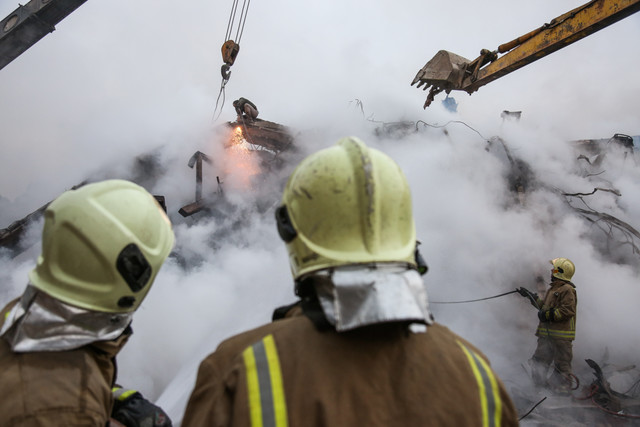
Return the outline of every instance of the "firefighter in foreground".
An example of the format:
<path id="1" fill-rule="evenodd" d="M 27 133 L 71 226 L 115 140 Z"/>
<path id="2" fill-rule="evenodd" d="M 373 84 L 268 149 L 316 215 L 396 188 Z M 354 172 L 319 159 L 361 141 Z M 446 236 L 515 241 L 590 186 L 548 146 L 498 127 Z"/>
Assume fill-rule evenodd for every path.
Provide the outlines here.
<path id="1" fill-rule="evenodd" d="M 216 350 L 201 362 L 196 382 L 186 409 L 182 426 L 254 426 L 258 425 L 291 426 L 416 426 L 420 425 L 449 426 L 518 425 L 516 411 L 502 383 L 490 367 L 487 359 L 476 347 L 433 320 L 429 311 L 426 291 L 419 271 L 427 269 L 418 253 L 409 187 L 404 174 L 392 159 L 355 138 L 344 138 L 334 146 L 307 157 L 290 176 L 276 217 L 279 235 L 286 244 L 299 303 L 275 311 L 273 322 L 225 340 Z"/>
<path id="2" fill-rule="evenodd" d="M 22 296 L 9 303 L 1 312 L 0 323 L 0 424 L 15 426 L 106 426 L 111 416 L 115 400 L 118 404 L 113 418 L 128 426 L 170 426 L 171 422 L 164 412 L 135 392 L 115 387 L 116 366 L 114 358 L 130 337 L 132 316 L 147 294 L 160 268 L 173 246 L 174 236 L 168 217 L 153 197 L 140 186 L 124 180 L 107 180 L 65 192 L 50 204 L 45 211 L 41 253 Z"/>
<path id="3" fill-rule="evenodd" d="M 551 279 L 550 287 L 543 298 L 523 288 L 517 289 L 521 295 L 530 299 L 531 303 L 538 309 L 539 324 L 536 331 L 538 339 L 536 350 L 530 361 L 534 383 L 538 386 L 549 387 L 559 393 L 567 393 L 571 390 L 573 376 L 571 367 L 572 357 L 572 343 L 575 338 L 577 303 L 576 286 L 570 281 L 576 269 L 572 261 L 566 258 L 557 258 L 552 260 Z M 553 362 L 554 368 L 552 375 L 547 380 L 548 370 Z"/>

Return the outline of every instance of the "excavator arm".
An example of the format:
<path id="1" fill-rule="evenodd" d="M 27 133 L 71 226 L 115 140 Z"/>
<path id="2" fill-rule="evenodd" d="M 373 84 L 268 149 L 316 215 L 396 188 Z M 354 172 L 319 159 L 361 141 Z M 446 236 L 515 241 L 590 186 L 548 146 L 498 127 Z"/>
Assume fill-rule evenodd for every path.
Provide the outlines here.
<path id="1" fill-rule="evenodd" d="M 472 61 L 447 51 L 441 50 L 417 73 L 411 84 L 424 89 L 431 88 L 423 108 L 430 105 L 436 95 L 444 90 L 447 94 L 454 90 L 462 90 L 471 94 L 483 86 L 505 75 L 569 45 L 640 10 L 640 0 L 593 0 L 556 18 L 550 22 L 528 33 L 500 46 L 494 51 L 482 49 L 479 57 Z"/>
<path id="2" fill-rule="evenodd" d="M 31 0 L 24 6 L 20 6 L 0 22 L 0 70 L 49 33 L 54 31 L 57 24 L 87 0 Z"/>

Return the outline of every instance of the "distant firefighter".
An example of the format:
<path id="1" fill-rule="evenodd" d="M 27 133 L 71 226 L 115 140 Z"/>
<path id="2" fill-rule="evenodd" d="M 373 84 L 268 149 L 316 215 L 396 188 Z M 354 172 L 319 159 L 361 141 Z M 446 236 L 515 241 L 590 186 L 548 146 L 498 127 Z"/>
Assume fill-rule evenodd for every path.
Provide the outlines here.
<path id="1" fill-rule="evenodd" d="M 551 279 L 550 287 L 543 298 L 539 298 L 537 294 L 531 292 L 524 288 L 519 288 L 518 291 L 521 295 L 530 299 L 532 304 L 538 309 L 539 324 L 536 333 L 538 341 L 536 350 L 530 361 L 534 383 L 539 386 L 549 387 L 558 393 L 568 393 L 571 388 L 573 375 L 571 367 L 572 357 L 572 342 L 575 338 L 577 303 L 576 286 L 570 281 L 575 271 L 574 263 L 566 258 L 557 258 L 552 260 Z M 552 362 L 554 366 L 553 374 L 547 380 L 547 372 Z"/>
<path id="2" fill-rule="evenodd" d="M 232 102 L 238 116 L 238 121 L 241 121 L 243 118 L 243 114 L 248 120 L 253 121 L 257 118 L 259 112 L 256 105 L 246 98 L 241 97 L 238 99 Z"/>

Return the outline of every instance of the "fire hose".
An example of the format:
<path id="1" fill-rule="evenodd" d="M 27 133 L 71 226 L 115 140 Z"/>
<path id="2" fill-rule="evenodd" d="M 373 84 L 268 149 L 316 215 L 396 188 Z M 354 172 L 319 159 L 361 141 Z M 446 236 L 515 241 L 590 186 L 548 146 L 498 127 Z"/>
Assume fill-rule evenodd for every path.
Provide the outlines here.
<path id="1" fill-rule="evenodd" d="M 493 296 L 482 298 L 470 300 L 458 301 L 430 301 L 430 304 L 451 304 L 466 303 L 480 301 L 492 299 L 500 297 L 518 292 L 519 291 L 515 290 L 513 291 L 512 291 Z"/>

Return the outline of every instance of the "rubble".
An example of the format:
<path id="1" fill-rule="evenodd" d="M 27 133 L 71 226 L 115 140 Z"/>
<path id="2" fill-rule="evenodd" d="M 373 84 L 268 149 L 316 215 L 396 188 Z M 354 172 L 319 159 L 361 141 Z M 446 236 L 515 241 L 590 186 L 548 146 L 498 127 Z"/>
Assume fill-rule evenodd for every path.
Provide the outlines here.
<path id="1" fill-rule="evenodd" d="M 509 391 L 520 413 L 522 425 L 539 426 L 567 426 L 590 425 L 610 426 L 629 425 L 640 418 L 640 372 L 633 366 L 629 368 L 616 368 L 587 358 L 586 363 L 593 371 L 594 378 L 590 384 L 577 387 L 570 396 L 554 395 L 550 390 L 537 388 L 533 385 L 512 387 Z M 264 120 L 257 119 L 252 121 L 229 122 L 223 125 L 230 130 L 230 137 L 225 144 L 225 148 L 232 148 L 240 139 L 248 144 L 251 155 L 258 156 L 265 171 L 282 161 L 280 154 L 289 150 L 295 150 L 294 139 L 290 130 L 284 126 Z M 214 160 L 204 152 L 196 151 L 187 162 L 187 166 L 195 170 L 195 201 L 180 208 L 179 214 L 188 218 L 198 213 L 207 216 L 225 218 L 224 226 L 220 227 L 222 233 L 242 224 L 244 216 L 229 205 L 224 196 L 222 177 L 216 176 L 217 191 L 203 194 L 203 169 Z M 550 188 L 560 197 L 564 197 L 577 215 L 598 226 L 607 225 L 602 230 L 612 242 L 624 236 L 618 243 L 628 245 L 636 255 L 640 254 L 640 233 L 631 225 L 609 214 L 571 205 L 572 201 L 597 196 L 602 193 L 623 197 L 616 189 L 599 186 L 572 193 Z M 540 186 L 531 167 L 512 153 L 507 142 L 497 136 L 486 140 L 487 150 L 501 157 L 508 165 L 505 180 L 507 187 L 514 195 L 513 204 L 526 204 L 527 194 Z M 0 249 L 4 248 L 13 257 L 25 250 L 20 241 L 30 225 L 41 218 L 47 204 L 0 231 Z M 572 143 L 580 153 L 576 158 L 576 163 L 584 162 L 591 165 L 598 162 L 589 160 L 595 156 L 607 155 L 612 144 L 627 149 L 629 138 L 617 134 L 607 140 L 584 140 Z M 425 130 L 428 124 L 404 121 L 393 123 L 385 123 L 375 131 L 378 136 L 395 136 L 400 139 L 411 134 Z M 150 175 L 156 178 L 163 172 L 155 155 L 140 156 L 134 163 L 136 180 L 148 182 Z M 624 370 L 628 378 L 635 376 L 633 386 L 621 392 L 611 385 L 610 374 Z M 182 265 L 192 265 L 195 261 L 179 254 L 174 255 Z M 164 196 L 155 196 L 158 201 L 166 208 Z M 576 375 L 587 378 L 583 372 Z"/>
<path id="2" fill-rule="evenodd" d="M 236 129 L 241 129 L 240 139 L 244 139 L 250 146 L 249 152 L 259 158 L 262 169 L 267 173 L 273 168 L 281 165 L 279 156 L 282 152 L 295 150 L 294 138 L 290 129 L 277 123 L 260 119 L 256 119 L 252 121 L 244 120 L 240 122 L 228 122 L 223 125 L 233 132 L 225 144 L 225 148 L 230 148 L 239 142 L 234 140 Z M 196 151 L 189 160 L 187 166 L 196 170 L 195 201 L 180 208 L 178 212 L 184 217 L 189 217 L 197 213 L 205 211 L 212 215 L 224 216 L 226 211 L 233 210 L 228 206 L 222 209 L 226 202 L 223 197 L 222 178 L 217 176 L 217 192 L 204 198 L 202 190 L 203 182 L 203 163 L 212 164 L 212 158 L 203 152 Z M 0 230 L 0 249 L 12 258 L 18 255 L 28 248 L 23 245 L 22 240 L 28 227 L 40 219 L 50 201 L 23 218 L 12 223 L 6 228 Z M 162 169 L 155 154 L 151 153 L 135 158 L 133 176 L 129 179 L 141 185 L 145 185 L 162 175 Z M 166 203 L 163 195 L 154 195 L 161 205 L 166 210 Z M 87 183 L 86 181 L 71 188 L 75 189 Z M 216 209 L 213 205 L 219 205 L 220 209 Z"/>
<path id="3" fill-rule="evenodd" d="M 590 384 L 574 391 L 569 395 L 558 395 L 546 388 L 536 388 L 533 384 L 527 389 L 511 389 L 510 393 L 517 408 L 524 414 L 520 417 L 522 426 L 556 426 L 560 427 L 589 425 L 608 426 L 624 426 L 637 424 L 640 419 L 640 373 L 634 365 L 620 368 L 605 364 L 603 369 L 593 359 L 585 359 L 586 363 L 593 371 L 594 378 Z M 634 385 L 623 393 L 614 390 L 607 379 L 606 371 L 611 373 L 626 371 L 627 377 L 635 379 Z"/>

